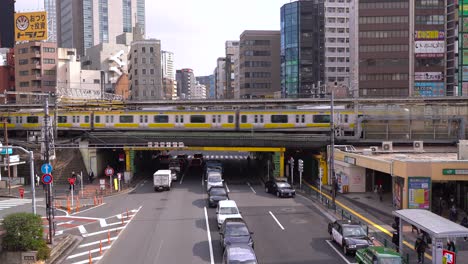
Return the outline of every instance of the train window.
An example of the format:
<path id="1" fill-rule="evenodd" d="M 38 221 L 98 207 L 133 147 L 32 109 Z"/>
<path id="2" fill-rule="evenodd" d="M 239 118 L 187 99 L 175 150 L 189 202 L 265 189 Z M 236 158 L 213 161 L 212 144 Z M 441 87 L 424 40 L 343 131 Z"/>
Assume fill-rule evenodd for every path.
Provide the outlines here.
<path id="1" fill-rule="evenodd" d="M 218 123 L 221 123 L 221 115 L 218 115 Z"/>
<path id="2" fill-rule="evenodd" d="M 313 122 L 316 123 L 330 123 L 330 115 L 314 115 L 313 118 Z"/>
<path id="3" fill-rule="evenodd" d="M 258 123 L 258 115 L 254 115 L 254 123 Z"/>
<path id="4" fill-rule="evenodd" d="M 29 116 L 26 118 L 26 122 L 29 123 L 38 123 L 38 117 L 36 116 Z"/>
<path id="5" fill-rule="evenodd" d="M 260 115 L 260 123 L 264 123 L 264 116 L 262 115 Z"/>
<path id="6" fill-rule="evenodd" d="M 229 115 L 228 118 L 228 123 L 234 123 L 234 116 L 233 115 Z"/>
<path id="7" fill-rule="evenodd" d="M 155 115 L 154 118 L 154 123 L 168 123 L 169 121 L 169 116 L 167 115 Z M 176 124 L 178 121 L 178 115 L 176 115 Z"/>
<path id="8" fill-rule="evenodd" d="M 120 116 L 119 119 L 120 123 L 133 123 L 134 119 L 134 117 L 130 115 L 122 115 L 124 116 Z"/>
<path id="9" fill-rule="evenodd" d="M 216 115 L 213 115 L 212 118 L 212 123 L 216 123 Z"/>
<path id="10" fill-rule="evenodd" d="M 74 120 L 76 120 L 75 116 L 72 116 L 72 123 L 73 123 L 77 122 Z"/>
<path id="11" fill-rule="evenodd" d="M 184 117 L 182 114 L 180 117 L 180 122 L 183 123 L 184 123 Z"/>
<path id="12" fill-rule="evenodd" d="M 304 123 L 305 123 L 305 115 L 302 115 L 301 118 L 301 122 Z"/>
<path id="13" fill-rule="evenodd" d="M 271 123 L 288 123 L 288 116 L 286 115 L 272 115 L 271 118 Z"/>
<path id="14" fill-rule="evenodd" d="M 58 123 L 67 123 L 67 116 L 58 116 Z"/>
<path id="15" fill-rule="evenodd" d="M 191 115 L 190 118 L 190 122 L 193 123 L 203 123 L 207 122 L 205 120 L 205 116 L 203 115 Z"/>
<path id="16" fill-rule="evenodd" d="M 141 115 L 139 116 L 140 122 L 141 123 L 143 123 L 143 116 Z"/>
<path id="17" fill-rule="evenodd" d="M 76 123 L 80 123 L 80 116 L 76 116 Z"/>
<path id="18" fill-rule="evenodd" d="M 296 115 L 296 123 L 299 123 L 299 115 Z"/>
<path id="19" fill-rule="evenodd" d="M 110 116 L 110 119 L 111 123 L 114 123 L 114 116 Z"/>
<path id="20" fill-rule="evenodd" d="M 84 117 L 85 121 L 83 122 L 88 123 L 89 123 L 90 118 L 88 117 L 90 116 L 86 116 Z"/>
<path id="21" fill-rule="evenodd" d="M 241 123 L 247 123 L 247 115 L 242 115 L 241 118 Z"/>
<path id="22" fill-rule="evenodd" d="M 178 123 L 179 121 L 179 115 L 176 115 L 175 118 L 175 122 Z"/>
<path id="23" fill-rule="evenodd" d="M 108 123 L 109 123 L 109 116 L 106 115 L 105 118 L 105 122 Z"/>
<path id="24" fill-rule="evenodd" d="M 146 115 L 145 114 L 144 119 L 145 123 L 148 123 L 148 116 Z"/>
<path id="25" fill-rule="evenodd" d="M 22 117 L 18 117 L 17 115 L 16 120 L 16 122 L 17 124 L 22 123 Z"/>
<path id="26" fill-rule="evenodd" d="M 102 116 L 95 116 L 95 123 L 100 123 L 101 122 L 101 118 L 100 117 Z"/>
<path id="27" fill-rule="evenodd" d="M 344 123 L 348 123 L 349 119 L 349 118 L 348 114 L 345 114 L 344 117 Z"/>

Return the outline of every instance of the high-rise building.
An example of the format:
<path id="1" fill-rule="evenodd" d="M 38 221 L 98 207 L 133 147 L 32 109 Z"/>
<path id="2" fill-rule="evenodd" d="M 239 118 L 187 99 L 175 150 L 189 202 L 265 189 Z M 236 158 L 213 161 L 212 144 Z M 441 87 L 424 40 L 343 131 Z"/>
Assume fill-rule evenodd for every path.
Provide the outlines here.
<path id="1" fill-rule="evenodd" d="M 57 47 L 56 43 L 48 42 L 28 42 L 15 45 L 15 65 L 16 87 L 16 91 L 21 92 L 30 92 L 39 93 L 56 92 L 57 80 L 56 76 L 57 60 Z M 34 99 L 40 99 L 27 95 L 20 95 L 15 99 L 19 103 L 23 103 L 34 102 Z"/>
<path id="2" fill-rule="evenodd" d="M 84 55 L 87 49 L 100 43 L 116 43 L 116 37 L 124 33 L 130 33 L 137 24 L 139 25 L 141 30 L 145 30 L 145 0 L 121 0 L 117 1 L 103 0 L 84 0 L 80 1 L 66 0 L 57 1 L 57 37 L 59 46 L 67 48 L 76 48 L 79 54 Z"/>
<path id="3" fill-rule="evenodd" d="M 47 24 L 48 34 L 48 41 L 51 42 L 57 43 L 57 23 L 56 8 L 56 4 L 57 0 L 44 0 L 44 6 L 45 10 L 47 13 L 47 20 L 48 26 Z"/>
<path id="4" fill-rule="evenodd" d="M 325 78 L 324 67 L 324 49 L 325 45 L 324 40 L 324 0 L 312 1 L 301 0 L 283 5 L 281 9 L 281 86 L 282 96 L 290 98 L 307 97 L 313 97 L 318 96 L 322 91 L 318 88 Z M 341 27 L 341 25 L 336 26 Z"/>
<path id="5" fill-rule="evenodd" d="M 353 1 L 351 11 L 355 15 L 350 15 L 351 73 L 358 89 L 360 97 L 421 97 L 454 95 L 454 61 L 455 39 L 454 21 L 451 22 L 450 31 L 447 27 L 447 7 L 445 1 L 400 1 L 384 2 L 376 0 L 364 0 L 358 4 Z M 452 10 L 452 20 L 456 20 Z M 451 62 L 446 61 L 450 57 Z"/>
<path id="6" fill-rule="evenodd" d="M 191 98 L 189 99 L 196 99 L 200 100 L 208 98 L 207 97 L 206 86 L 197 82 L 193 89 L 191 93 Z"/>
<path id="7" fill-rule="evenodd" d="M 167 78 L 173 80 L 175 80 L 174 63 L 174 53 L 167 51 L 161 51 L 161 58 L 162 72 L 162 76 L 163 78 Z"/>
<path id="8" fill-rule="evenodd" d="M 162 80 L 160 40 L 152 39 L 147 40 L 141 40 L 132 42 L 131 48 L 128 57 L 128 68 L 130 84 L 131 98 L 133 100 L 160 100 L 164 98 Z"/>
<path id="9" fill-rule="evenodd" d="M 191 99 L 191 94 L 196 84 L 196 79 L 194 75 L 194 73 L 192 69 L 182 69 L 176 71 L 177 91 L 177 97 L 180 99 Z"/>
<path id="10" fill-rule="evenodd" d="M 210 93 L 211 91 L 211 79 L 215 77 L 212 75 L 208 75 L 210 76 L 202 76 L 196 77 L 196 81 L 200 84 L 204 85 L 205 86 L 206 94 L 206 98 L 210 98 L 211 99 Z"/>
<path id="11" fill-rule="evenodd" d="M 281 90 L 280 81 L 280 31 L 246 30 L 240 36 L 239 65 L 240 98 L 273 98 L 275 93 Z"/>
<path id="12" fill-rule="evenodd" d="M 225 56 L 226 54 L 225 61 L 226 89 L 224 97 L 226 99 L 234 99 L 234 93 L 238 80 L 238 76 L 236 76 L 236 66 L 238 69 L 239 57 L 239 41 L 226 41 L 225 46 Z"/>
<path id="13" fill-rule="evenodd" d="M 0 48 L 14 48 L 14 24 L 15 0 L 5 0 L 1 2 L 0 15 L 1 20 L 0 27 Z"/>
<path id="14" fill-rule="evenodd" d="M 217 66 L 215 70 L 215 98 L 218 99 L 224 99 L 226 88 L 226 75 L 225 71 L 226 67 L 226 58 L 222 57 L 221 57 L 217 59 Z"/>

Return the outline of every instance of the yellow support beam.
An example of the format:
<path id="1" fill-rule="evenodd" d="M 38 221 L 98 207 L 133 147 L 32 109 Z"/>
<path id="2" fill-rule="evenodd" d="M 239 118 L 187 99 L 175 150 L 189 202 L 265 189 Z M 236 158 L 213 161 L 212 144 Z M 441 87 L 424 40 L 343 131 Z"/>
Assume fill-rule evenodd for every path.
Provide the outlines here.
<path id="1" fill-rule="evenodd" d="M 125 153 L 125 157 L 126 171 L 131 171 L 131 165 L 130 154 L 130 150 L 127 150 L 126 148 Z"/>
<path id="2" fill-rule="evenodd" d="M 170 150 L 203 151 L 227 151 L 250 152 L 279 152 L 283 153 L 283 160 L 284 158 L 284 152 L 287 150 L 284 148 L 276 147 L 190 147 L 178 148 L 158 147 L 124 147 L 124 150 Z"/>
<path id="3" fill-rule="evenodd" d="M 284 151 L 281 151 L 280 154 L 280 177 L 284 177 Z"/>

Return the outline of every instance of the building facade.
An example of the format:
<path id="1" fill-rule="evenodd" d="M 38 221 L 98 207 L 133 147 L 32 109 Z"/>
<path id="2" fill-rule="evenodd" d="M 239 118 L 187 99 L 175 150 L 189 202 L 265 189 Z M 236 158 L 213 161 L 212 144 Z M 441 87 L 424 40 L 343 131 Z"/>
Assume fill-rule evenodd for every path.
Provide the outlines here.
<path id="1" fill-rule="evenodd" d="M 225 71 L 226 65 L 226 58 L 222 57 L 221 57 L 217 59 L 217 66 L 215 70 L 215 98 L 218 99 L 224 99 L 226 88 L 226 75 Z"/>
<path id="2" fill-rule="evenodd" d="M 196 77 L 196 79 L 197 83 L 201 84 L 205 86 L 206 96 L 205 100 L 206 99 L 208 98 L 212 99 L 211 94 L 211 83 L 213 78 L 214 80 L 214 76 L 212 75 L 208 75 L 210 76 L 202 76 Z"/>
<path id="3" fill-rule="evenodd" d="M 246 30 L 240 36 L 239 61 L 239 68 L 240 98 L 273 98 L 275 93 L 281 90 L 280 45 L 280 31 L 274 31 Z"/>
<path id="4" fill-rule="evenodd" d="M 116 37 L 125 32 L 130 33 L 137 24 L 145 31 L 145 4 L 144 0 L 127 0 L 117 1 L 103 0 L 87 0 L 79 1 L 67 0 L 57 1 L 57 33 L 59 46 L 66 48 L 75 48 L 80 55 L 85 55 L 85 50 L 100 43 L 116 43 Z"/>
<path id="5" fill-rule="evenodd" d="M 173 80 L 175 80 L 174 63 L 174 53 L 167 51 L 161 51 L 161 58 L 162 72 L 162 76 L 163 78 L 167 78 Z"/>
<path id="6" fill-rule="evenodd" d="M 189 99 L 202 100 L 203 100 L 207 98 L 207 93 L 206 86 L 197 82 L 191 94 L 191 98 Z"/>
<path id="7" fill-rule="evenodd" d="M 56 92 L 57 68 L 57 47 L 56 43 L 48 42 L 28 42 L 15 45 L 15 74 L 16 78 L 15 83 L 17 92 L 34 93 L 41 93 Z M 34 97 L 30 95 L 23 94 L 16 97 L 16 103 L 22 103 L 35 102 L 34 100 L 39 98 Z"/>
<path id="8" fill-rule="evenodd" d="M 44 0 L 44 6 L 45 10 L 47 13 L 47 19 L 48 27 L 47 25 L 48 33 L 48 41 L 51 42 L 57 43 L 57 21 L 56 4 L 57 0 Z"/>
<path id="9" fill-rule="evenodd" d="M 2 21 L 0 24 L 0 48 L 13 48 L 15 43 L 14 38 L 14 19 L 15 7 L 14 9 L 15 4 L 15 0 L 5 0 L 1 2 L 0 15 L 1 19 L 2 17 Z"/>
<path id="10" fill-rule="evenodd" d="M 161 45 L 160 40 L 152 39 L 137 41 L 132 42 L 131 48 L 128 57 L 128 68 L 130 84 L 131 99 L 139 101 L 150 100 L 160 100 L 164 98 L 162 83 L 161 56 Z"/>
<path id="11" fill-rule="evenodd" d="M 163 88 L 164 100 L 176 100 L 177 98 L 177 83 L 175 80 L 165 77 L 164 76 L 162 80 L 163 84 Z"/>
<path id="12" fill-rule="evenodd" d="M 226 99 L 234 99 L 235 90 L 237 85 L 238 80 L 238 76 L 236 76 L 236 67 L 238 70 L 239 58 L 239 41 L 226 41 L 225 46 L 225 69 L 226 89 L 224 97 Z"/>
<path id="13" fill-rule="evenodd" d="M 186 68 L 186 69 L 177 70 L 176 72 L 177 90 L 177 95 L 178 99 L 191 99 L 191 93 L 194 88 L 195 88 L 196 82 L 196 78 L 195 78 L 193 70 L 191 69 Z"/>
<path id="14" fill-rule="evenodd" d="M 317 97 L 323 92 L 321 85 L 324 81 L 325 77 L 325 57 L 324 52 L 325 40 L 324 28 L 325 24 L 324 17 L 324 1 L 309 1 L 301 0 L 283 5 L 281 9 L 281 86 L 282 96 L 288 98 L 313 97 Z M 336 23 L 330 23 L 330 27 L 337 26 Z"/>

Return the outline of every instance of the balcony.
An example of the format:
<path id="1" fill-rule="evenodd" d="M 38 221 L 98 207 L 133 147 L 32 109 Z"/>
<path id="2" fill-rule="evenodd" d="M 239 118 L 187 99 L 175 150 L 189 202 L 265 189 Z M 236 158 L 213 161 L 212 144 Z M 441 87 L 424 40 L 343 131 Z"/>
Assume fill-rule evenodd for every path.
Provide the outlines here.
<path id="1" fill-rule="evenodd" d="M 36 50 L 32 52 L 32 57 L 35 58 L 40 58 L 41 56 L 41 52 L 38 50 Z"/>

